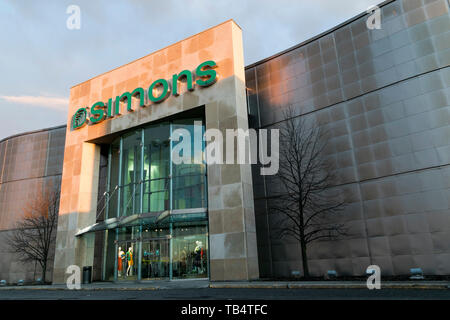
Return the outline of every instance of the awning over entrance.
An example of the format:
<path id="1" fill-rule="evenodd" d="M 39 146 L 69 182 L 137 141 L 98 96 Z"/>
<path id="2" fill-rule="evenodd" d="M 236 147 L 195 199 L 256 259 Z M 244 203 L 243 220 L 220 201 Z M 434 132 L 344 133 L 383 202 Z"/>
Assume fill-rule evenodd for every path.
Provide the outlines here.
<path id="1" fill-rule="evenodd" d="M 177 223 L 199 221 L 203 221 L 207 219 L 207 208 L 197 208 L 199 209 L 177 210 L 168 210 L 156 213 L 146 213 L 108 219 L 94 224 L 80 230 L 74 236 L 80 236 L 84 234 L 99 231 L 132 226 L 144 225 L 152 227 L 161 226 L 171 223 Z"/>

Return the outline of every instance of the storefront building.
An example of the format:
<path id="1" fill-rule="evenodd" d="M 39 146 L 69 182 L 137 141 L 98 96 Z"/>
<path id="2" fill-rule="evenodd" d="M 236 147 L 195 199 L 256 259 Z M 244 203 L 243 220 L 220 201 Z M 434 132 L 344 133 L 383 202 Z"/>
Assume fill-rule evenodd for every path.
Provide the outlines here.
<path id="1" fill-rule="evenodd" d="M 259 278 L 251 170 L 251 165 L 205 165 L 203 134 L 206 129 L 248 129 L 248 124 L 241 29 L 231 20 L 140 59 L 101 75 L 71 88 L 70 100 L 61 188 L 61 198 L 53 277 L 55 283 L 65 282 L 67 265 L 93 266 L 95 278 L 100 280 L 122 280 L 208 278 L 215 280 L 248 280 Z M 178 128 L 192 133 L 192 157 L 201 159 L 190 164 L 175 164 L 171 158 L 177 143 L 169 137 Z"/>
<path id="2" fill-rule="evenodd" d="M 294 271 L 302 271 L 299 243 L 288 239 L 279 239 L 275 233 L 277 219 L 268 208 L 278 189 L 276 176 L 260 176 L 259 165 L 205 164 L 207 143 L 201 136 L 209 129 L 271 129 L 284 125 L 283 110 L 292 106 L 296 115 L 325 128 L 332 133 L 327 156 L 335 165 L 338 185 L 347 203 L 343 219 L 348 230 L 345 239 L 314 242 L 309 250 L 310 271 L 312 276 L 323 276 L 327 270 L 336 270 L 338 275 L 362 276 L 369 265 L 379 265 L 383 275 L 408 275 L 411 268 L 420 267 L 428 275 L 446 275 L 450 274 L 450 52 L 450 18 L 448 1 L 421 1 L 385 1 L 381 6 L 382 29 L 367 29 L 365 12 L 312 39 L 249 66 L 244 66 L 241 28 L 231 20 L 71 88 L 65 140 L 57 153 L 61 170 L 5 179 L 15 158 L 8 153 L 20 151 L 5 148 L 5 141 L 1 142 L 2 179 L 0 189 L 0 237 L 12 228 L 10 216 L 20 217 L 19 207 L 12 207 L 13 198 L 5 193 L 12 181 L 54 176 L 61 181 L 61 202 L 52 274 L 54 283 L 65 283 L 67 266 L 92 266 L 94 280 L 115 281 L 127 280 L 208 278 L 213 281 L 291 277 Z M 170 138 L 178 128 L 188 132 L 193 147 L 185 156 L 198 160 L 188 164 L 175 164 L 172 151 L 182 142 Z M 0 277 L 14 281 L 19 277 L 32 277 L 30 270 L 10 275 L 11 267 L 0 264 Z M 50 157 L 45 146 L 36 147 Z"/>

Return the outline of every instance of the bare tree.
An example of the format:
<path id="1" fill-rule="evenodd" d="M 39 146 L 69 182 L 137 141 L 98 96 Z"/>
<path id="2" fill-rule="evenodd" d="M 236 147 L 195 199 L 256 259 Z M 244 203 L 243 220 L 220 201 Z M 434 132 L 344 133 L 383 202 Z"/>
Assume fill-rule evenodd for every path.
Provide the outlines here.
<path id="1" fill-rule="evenodd" d="M 46 187 L 44 191 L 36 196 L 34 199 L 30 199 L 24 207 L 24 215 L 23 219 L 17 222 L 15 228 L 7 239 L 7 242 L 12 252 L 17 254 L 22 263 L 36 262 L 41 266 L 42 274 L 42 281 L 45 283 L 51 245 L 55 242 L 58 215 L 59 201 L 59 191 L 51 187 Z"/>
<path id="2" fill-rule="evenodd" d="M 280 130 L 280 167 L 276 179 L 281 182 L 280 195 L 273 200 L 269 207 L 273 212 L 279 215 L 279 222 L 277 228 L 280 238 L 291 237 L 297 240 L 300 244 L 304 277 L 309 277 L 308 256 L 308 244 L 318 240 L 329 240 L 345 234 L 344 224 L 339 222 L 338 214 L 344 207 L 345 203 L 337 189 L 332 187 L 336 185 L 336 178 L 333 173 L 333 166 L 326 160 L 327 134 L 323 129 L 312 122 L 307 122 L 303 116 L 295 118 L 292 109 L 288 108 L 284 113 L 284 121 Z"/>

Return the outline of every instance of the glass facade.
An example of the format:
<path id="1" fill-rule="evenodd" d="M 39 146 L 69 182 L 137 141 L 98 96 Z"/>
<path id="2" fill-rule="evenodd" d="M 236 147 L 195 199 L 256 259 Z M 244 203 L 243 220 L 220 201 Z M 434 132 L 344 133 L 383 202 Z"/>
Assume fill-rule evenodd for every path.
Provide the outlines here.
<path id="1" fill-rule="evenodd" d="M 105 239 L 103 269 L 103 280 L 129 280 L 203 278 L 208 278 L 208 236 L 206 184 L 206 165 L 204 159 L 204 121 L 200 117 L 162 122 L 128 132 L 118 138 L 109 146 L 106 212 L 107 220 L 111 222 L 105 231 Z M 173 132 L 181 132 L 178 141 L 170 138 Z M 175 156 L 185 159 L 182 163 L 172 161 Z"/>

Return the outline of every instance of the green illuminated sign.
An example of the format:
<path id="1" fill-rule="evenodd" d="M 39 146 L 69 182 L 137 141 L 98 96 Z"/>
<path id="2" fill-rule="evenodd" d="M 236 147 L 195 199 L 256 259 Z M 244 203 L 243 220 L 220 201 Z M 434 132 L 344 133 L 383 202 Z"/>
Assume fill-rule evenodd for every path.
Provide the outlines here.
<path id="1" fill-rule="evenodd" d="M 217 65 L 214 61 L 210 60 L 202 63 L 196 68 L 194 72 L 188 70 L 184 70 L 177 74 L 174 74 L 170 82 L 165 79 L 160 79 L 156 80 L 145 90 L 139 86 L 131 92 L 126 92 L 116 97 L 114 101 L 111 97 L 107 103 L 100 101 L 94 103 L 90 109 L 89 115 L 88 112 L 89 108 L 81 108 L 76 111 L 72 118 L 72 129 L 77 129 L 82 128 L 85 124 L 89 123 L 93 125 L 99 123 L 108 118 L 112 118 L 121 114 L 121 104 L 126 103 L 128 112 L 133 112 L 133 99 L 138 99 L 140 108 L 152 103 L 160 103 L 168 98 L 171 94 L 174 96 L 179 96 L 179 85 L 181 81 L 186 80 L 187 91 L 193 91 L 196 85 L 200 87 L 207 87 L 215 83 L 219 77 L 215 69 Z"/>

